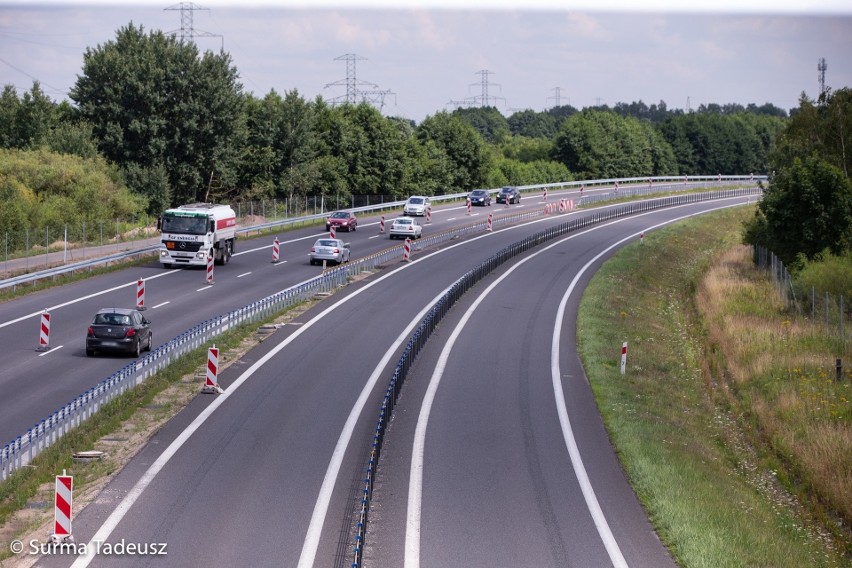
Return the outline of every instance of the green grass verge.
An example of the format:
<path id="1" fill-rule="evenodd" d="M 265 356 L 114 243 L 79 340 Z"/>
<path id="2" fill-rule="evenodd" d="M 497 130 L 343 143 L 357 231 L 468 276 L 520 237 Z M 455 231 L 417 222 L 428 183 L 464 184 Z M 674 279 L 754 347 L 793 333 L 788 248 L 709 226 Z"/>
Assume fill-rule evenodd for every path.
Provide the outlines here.
<path id="1" fill-rule="evenodd" d="M 718 255 L 739 243 L 742 222 L 753 214 L 753 208 L 745 207 L 702 216 L 647 235 L 644 244 L 632 243 L 607 262 L 595 276 L 584 294 L 578 320 L 578 348 L 606 425 L 629 478 L 659 534 L 680 565 L 691 568 L 738 566 L 802 567 L 847 566 L 849 561 L 824 536 L 824 531 L 806 515 L 762 463 L 747 427 L 716 392 L 720 387 L 705 363 L 706 332 L 696 308 L 695 293 L 702 277 Z M 620 346 L 625 339 L 630 344 L 626 376 L 620 376 Z"/>

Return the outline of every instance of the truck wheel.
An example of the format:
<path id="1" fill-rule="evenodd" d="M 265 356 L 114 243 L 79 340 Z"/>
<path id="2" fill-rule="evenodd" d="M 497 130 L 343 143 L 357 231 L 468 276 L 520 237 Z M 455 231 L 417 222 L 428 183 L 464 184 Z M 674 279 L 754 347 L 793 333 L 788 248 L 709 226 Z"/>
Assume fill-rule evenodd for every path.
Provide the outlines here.
<path id="1" fill-rule="evenodd" d="M 228 241 L 225 246 L 223 253 L 223 257 L 222 262 L 223 265 L 227 265 L 231 257 L 231 249 L 232 245 L 231 245 L 230 241 Z"/>

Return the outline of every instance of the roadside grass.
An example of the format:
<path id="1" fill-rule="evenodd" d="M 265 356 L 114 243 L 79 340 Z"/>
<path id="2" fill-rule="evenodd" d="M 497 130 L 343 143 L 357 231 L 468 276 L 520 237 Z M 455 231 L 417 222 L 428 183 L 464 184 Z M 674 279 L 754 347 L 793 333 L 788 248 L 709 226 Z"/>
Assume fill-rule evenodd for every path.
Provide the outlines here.
<path id="1" fill-rule="evenodd" d="M 704 278 L 732 248 L 738 251 L 742 222 L 753 214 L 753 207 L 742 207 L 699 217 L 646 235 L 644 244 L 631 243 L 601 267 L 583 296 L 578 319 L 578 348 L 605 423 L 628 476 L 657 531 L 677 562 L 684 567 L 770 566 L 774 567 L 847 566 L 848 537 L 826 528 L 825 520 L 801 499 L 808 489 L 798 484 L 802 468 L 788 461 L 763 434 L 762 420 L 749 417 L 771 415 L 777 422 L 777 437 L 801 435 L 796 431 L 785 432 L 788 422 L 773 399 L 761 404 L 767 384 L 744 390 L 741 385 L 752 383 L 728 379 L 741 369 L 762 369 L 782 363 L 751 348 L 742 360 L 724 353 L 717 335 L 728 332 L 727 327 L 709 328 L 700 311 Z M 772 336 L 769 329 L 745 324 L 723 344 L 744 349 L 752 343 L 765 344 Z M 772 294 L 759 289 L 749 291 L 751 313 L 777 318 Z M 806 345 L 789 346 L 784 350 L 791 361 L 817 360 L 819 356 Z M 843 470 L 822 451 L 813 458 L 835 476 Z M 629 341 L 626 375 L 620 376 L 621 341 Z M 802 426 L 812 423 L 791 403 L 784 412 L 797 414 Z M 837 443 L 833 454 L 843 453 L 835 437 L 824 439 L 823 447 Z M 845 416 L 833 421 L 849 430 L 848 402 Z M 727 296 L 725 285 L 717 289 Z"/>

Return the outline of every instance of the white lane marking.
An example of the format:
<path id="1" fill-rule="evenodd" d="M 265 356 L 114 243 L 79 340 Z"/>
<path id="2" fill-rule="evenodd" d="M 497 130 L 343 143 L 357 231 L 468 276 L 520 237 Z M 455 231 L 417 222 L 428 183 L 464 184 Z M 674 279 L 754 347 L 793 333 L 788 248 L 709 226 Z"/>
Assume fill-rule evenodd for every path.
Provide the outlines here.
<path id="1" fill-rule="evenodd" d="M 105 542 L 123 518 L 158 474 L 182 446 L 227 399 L 259 369 L 304 332 L 336 309 L 383 280 L 392 276 L 399 270 L 405 269 L 432 255 L 427 255 L 390 273 L 386 274 L 349 295 L 321 312 L 272 349 L 238 377 L 230 387 L 221 394 L 187 426 L 146 471 L 97 531 L 86 548 L 88 554 L 77 557 L 71 568 L 83 568 L 89 565 L 95 556 L 95 541 Z M 302 558 L 314 559 L 331 494 L 331 488 L 342 463 L 343 456 L 336 446 L 317 502 L 302 552 Z M 348 441 L 351 437 L 354 426 L 351 415 L 339 439 Z M 401 337 L 407 336 L 407 332 L 416 325 L 431 306 L 431 303 L 412 322 Z M 364 403 L 360 401 L 352 410 L 356 422 Z M 366 386 L 358 400 L 365 399 L 369 390 Z M 310 560 L 308 566 L 312 566 L 314 560 Z M 445 289 L 436 299 L 445 293 Z"/>
<path id="2" fill-rule="evenodd" d="M 452 249 L 465 243 L 459 243 L 426 255 L 400 267 L 368 284 L 321 312 L 272 349 L 236 379 L 228 389 L 214 399 L 164 451 L 142 476 L 97 531 L 86 548 L 87 554 L 76 559 L 71 568 L 86 568 L 94 558 L 96 541 L 105 542 L 126 514 L 156 476 L 182 446 L 231 395 L 259 369 L 306 330 L 337 308 L 383 280 L 424 260 Z M 320 508 L 321 499 L 318 498 L 301 554 L 299 566 L 312 566 L 313 560 L 308 564 L 303 564 L 302 558 L 315 558 L 322 526 L 327 515 L 329 497 Z M 333 455 L 333 459 L 329 464 L 320 495 L 324 493 L 327 479 L 331 478 L 330 472 L 340 470 L 340 463 L 335 462 L 335 458 L 342 463 L 342 456 Z M 469 240 L 484 238 L 500 232 L 515 229 L 525 225 L 516 225 L 491 233 L 487 233 Z M 341 437 L 351 438 L 352 430 L 341 432 Z M 527 224 L 533 224 L 544 220 L 539 219 Z"/>
<path id="3" fill-rule="evenodd" d="M 137 285 L 137 280 L 94 293 L 46 308 L 48 312 L 89 299 L 124 288 Z M 0 324 L 0 328 L 16 323 L 35 316 L 40 316 L 42 312 L 38 311 Z M 158 278 L 177 272 L 177 270 L 170 271 L 143 279 L 145 281 L 152 280 Z"/>
<path id="4" fill-rule="evenodd" d="M 62 348 L 63 346 L 64 345 L 60 345 L 55 347 L 51 348 L 47 351 L 41 353 L 37 356 L 41 357 L 48 354 L 52 353 Z"/>
<path id="5" fill-rule="evenodd" d="M 236 278 L 242 278 L 242 277 L 250 275 L 252 272 L 250 271 L 248 272 L 246 272 L 236 276 L 238 277 Z"/>
<path id="6" fill-rule="evenodd" d="M 152 307 L 151 309 L 156 309 L 170 303 L 170 301 L 166 301 Z"/>
<path id="7" fill-rule="evenodd" d="M 289 261 L 283 260 L 282 260 L 275 264 L 279 265 L 283 265 L 282 266 L 288 262 Z"/>
<path id="8" fill-rule="evenodd" d="M 451 351 L 461 331 L 481 302 L 499 284 L 515 270 L 530 260 L 550 249 L 579 236 L 621 222 L 658 212 L 651 211 L 625 219 L 619 219 L 567 237 L 531 254 L 514 265 L 484 290 L 463 315 L 447 342 L 437 362 L 422 404 L 414 436 L 410 472 L 406 527 L 404 562 L 405 568 L 420 568 L 420 550 L 422 499 L 422 486 L 425 450 L 425 436 L 433 401 Z M 575 473 L 596 526 L 611 559 L 616 568 L 626 567 L 623 557 L 600 508 L 582 462 L 570 425 L 560 383 L 553 386 L 563 433 Z M 673 219 L 650 227 L 621 240 L 606 249 L 585 265 L 573 281 L 561 303 L 556 325 L 558 334 L 568 296 L 584 271 L 603 254 L 622 243 L 655 228 L 697 215 L 738 205 L 729 205 Z M 555 382 L 561 376 L 558 363 L 558 335 L 555 334 L 552 346 L 551 359 L 552 377 Z"/>
<path id="9" fill-rule="evenodd" d="M 205 287 L 197 289 L 196 292 L 199 292 L 211 289 L 212 287 L 213 286 L 209 284 L 205 286 Z"/>

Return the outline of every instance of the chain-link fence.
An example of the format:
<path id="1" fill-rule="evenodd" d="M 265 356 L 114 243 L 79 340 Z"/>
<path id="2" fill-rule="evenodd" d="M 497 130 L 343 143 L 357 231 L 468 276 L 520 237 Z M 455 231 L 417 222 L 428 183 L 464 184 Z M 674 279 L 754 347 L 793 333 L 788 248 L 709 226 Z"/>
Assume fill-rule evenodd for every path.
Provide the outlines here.
<path id="1" fill-rule="evenodd" d="M 849 298 L 817 289 L 813 286 L 806 286 L 796 281 L 782 261 L 772 252 L 762 246 L 753 246 L 754 261 L 757 266 L 769 271 L 774 287 L 785 302 L 788 310 L 800 317 L 808 319 L 811 323 L 822 325 L 828 334 L 837 334 L 838 338 L 844 342 L 852 340 L 852 306 Z"/>

